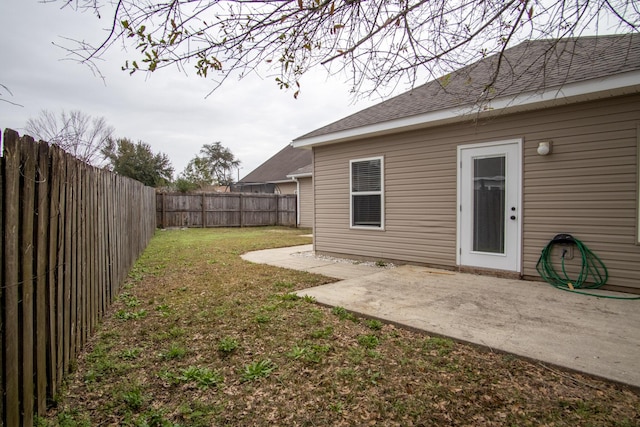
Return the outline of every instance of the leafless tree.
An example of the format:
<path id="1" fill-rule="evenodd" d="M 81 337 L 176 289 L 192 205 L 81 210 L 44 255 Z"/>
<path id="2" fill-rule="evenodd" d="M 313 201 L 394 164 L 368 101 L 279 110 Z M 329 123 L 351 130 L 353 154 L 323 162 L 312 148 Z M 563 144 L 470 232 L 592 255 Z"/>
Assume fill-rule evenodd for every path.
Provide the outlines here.
<path id="1" fill-rule="evenodd" d="M 101 152 L 106 146 L 114 131 L 113 127 L 108 125 L 104 117 L 94 117 L 77 110 L 66 112 L 62 109 L 58 115 L 48 110 L 42 110 L 37 117 L 28 119 L 25 128 L 26 132 L 35 138 L 57 145 L 67 152 L 88 163 L 99 166 L 104 162 L 104 157 Z"/>
<path id="2" fill-rule="evenodd" d="M 554 39 L 587 34 L 639 32 L 640 26 L 640 2 L 635 0 L 303 0 L 53 0 L 78 9 L 90 9 L 100 16 L 108 15 L 109 30 L 101 46 L 90 46 L 84 43 L 67 48 L 89 64 L 119 42 L 138 50 L 137 58 L 127 60 L 122 69 L 133 73 L 140 70 L 153 71 L 174 65 L 182 68 L 190 64 L 201 77 L 212 77 L 218 86 L 231 76 L 242 77 L 254 71 L 271 73 L 280 87 L 298 91 L 300 77 L 311 68 L 325 66 L 331 74 L 344 70 L 350 78 L 354 93 L 365 94 L 393 90 L 397 84 L 411 85 L 444 75 L 460 67 L 492 54 L 499 54 L 521 41 L 548 38 Z"/>

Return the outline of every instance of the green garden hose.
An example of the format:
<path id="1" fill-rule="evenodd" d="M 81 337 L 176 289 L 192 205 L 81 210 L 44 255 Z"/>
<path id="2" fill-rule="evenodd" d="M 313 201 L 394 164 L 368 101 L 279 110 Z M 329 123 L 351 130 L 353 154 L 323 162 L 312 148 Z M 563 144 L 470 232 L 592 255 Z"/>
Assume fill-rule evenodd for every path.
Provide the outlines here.
<path id="1" fill-rule="evenodd" d="M 579 289 L 596 289 L 605 285 L 608 279 L 608 272 L 602 260 L 578 239 L 568 234 L 557 234 L 543 249 L 541 255 L 536 265 L 536 269 L 540 275 L 545 281 L 558 289 L 597 297 L 619 299 L 640 299 L 640 297 L 620 297 L 608 295 L 602 295 L 580 291 Z M 570 278 L 566 272 L 565 263 L 565 257 L 567 250 L 563 251 L 561 258 L 561 274 L 555 269 L 552 260 L 552 250 L 555 245 L 572 245 L 576 247 L 580 254 L 581 258 L 581 268 L 576 278 Z"/>

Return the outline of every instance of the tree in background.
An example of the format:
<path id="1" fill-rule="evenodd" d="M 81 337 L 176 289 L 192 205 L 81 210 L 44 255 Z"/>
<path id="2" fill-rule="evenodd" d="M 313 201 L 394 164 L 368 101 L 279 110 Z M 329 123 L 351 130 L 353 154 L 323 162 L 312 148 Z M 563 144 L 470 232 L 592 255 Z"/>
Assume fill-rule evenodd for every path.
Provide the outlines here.
<path id="1" fill-rule="evenodd" d="M 62 109 L 58 115 L 48 110 L 41 110 L 37 117 L 28 119 L 25 127 L 26 133 L 37 139 L 59 146 L 63 150 L 88 163 L 97 166 L 103 163 L 102 151 L 106 146 L 114 131 L 113 127 L 108 125 L 104 117 L 93 117 L 78 110 L 66 112 Z"/>
<path id="2" fill-rule="evenodd" d="M 110 139 L 101 152 L 110 164 L 109 169 L 118 174 L 130 177 L 139 181 L 148 186 L 157 187 L 168 185 L 171 181 L 173 172 L 173 168 L 167 155 L 163 153 L 154 154 L 151 149 L 150 145 L 140 141 L 134 144 L 132 141 L 126 138 L 120 138 L 116 140 Z"/>
<path id="3" fill-rule="evenodd" d="M 128 45 L 138 50 L 140 56 L 125 63 L 123 69 L 132 73 L 141 70 L 152 72 L 165 67 L 192 65 L 201 77 L 213 76 L 218 86 L 231 75 L 242 77 L 256 70 L 272 72 L 281 88 L 299 88 L 299 78 L 312 67 L 324 66 L 331 72 L 343 71 L 350 76 L 355 93 L 378 92 L 387 87 L 393 90 L 398 83 L 414 85 L 440 76 L 492 54 L 501 54 L 508 48 L 525 40 L 552 39 L 584 35 L 638 32 L 640 28 L 640 7 L 637 0 L 475 0 L 459 1 L 437 0 L 245 0 L 183 0 L 161 1 L 135 0 L 56 0 L 77 9 L 90 9 L 112 24 L 103 43 L 97 47 L 89 46 L 82 40 L 69 50 L 91 66 L 108 49 Z"/>
<path id="4" fill-rule="evenodd" d="M 219 185 L 223 186 L 233 184 L 233 176 L 232 171 L 240 166 L 240 162 L 227 147 L 224 147 L 219 141 L 212 144 L 205 144 L 201 149 L 198 155 L 189 162 L 181 175 L 181 178 L 196 185 L 201 188 L 208 185 Z"/>

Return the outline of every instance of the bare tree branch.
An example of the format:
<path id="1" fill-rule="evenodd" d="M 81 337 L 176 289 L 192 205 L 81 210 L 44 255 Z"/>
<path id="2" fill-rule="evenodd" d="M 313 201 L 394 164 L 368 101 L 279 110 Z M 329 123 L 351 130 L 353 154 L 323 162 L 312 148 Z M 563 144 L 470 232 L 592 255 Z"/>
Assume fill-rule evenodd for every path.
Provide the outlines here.
<path id="1" fill-rule="evenodd" d="M 110 26 L 102 43 L 93 48 L 82 41 L 68 50 L 83 62 L 92 63 L 119 41 L 137 51 L 137 56 L 126 61 L 123 68 L 131 73 L 142 71 L 152 72 L 174 65 L 185 71 L 191 65 L 199 76 L 212 79 L 216 89 L 232 75 L 241 78 L 252 72 L 268 72 L 281 88 L 297 90 L 300 78 L 311 68 L 324 66 L 333 73 L 344 72 L 349 75 L 354 91 L 373 93 L 400 84 L 412 85 L 426 77 L 438 77 L 479 59 L 494 54 L 501 54 L 511 46 L 528 39 L 555 38 L 577 36 L 585 32 L 638 32 L 640 28 L 640 13 L 637 0 L 563 0 L 552 2 L 541 0 L 330 0 L 116 0 L 56 0 L 65 6 L 80 9 L 93 9 L 98 15 L 103 7 L 112 4 Z"/>

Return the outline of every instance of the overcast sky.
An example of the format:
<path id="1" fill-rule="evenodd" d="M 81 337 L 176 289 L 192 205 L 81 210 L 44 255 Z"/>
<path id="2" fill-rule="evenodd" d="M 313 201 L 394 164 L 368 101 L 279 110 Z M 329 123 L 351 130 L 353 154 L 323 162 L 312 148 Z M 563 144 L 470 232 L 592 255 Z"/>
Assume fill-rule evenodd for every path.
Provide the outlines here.
<path id="1" fill-rule="evenodd" d="M 278 90 L 273 77 L 262 79 L 254 77 L 240 81 L 228 80 L 222 88 L 205 98 L 214 85 L 211 81 L 196 76 L 195 71 L 187 70 L 188 75 L 169 69 L 161 70 L 153 74 L 137 73 L 132 76 L 120 70 L 125 60 L 137 58 L 135 52 L 112 51 L 99 68 L 107 81 L 94 76 L 87 67 L 65 59 L 65 52 L 52 43 L 62 44 L 64 37 L 79 39 L 98 44 L 103 38 L 106 19 L 98 20 L 94 15 L 60 8 L 61 3 L 42 4 L 37 0 L 0 0 L 0 83 L 11 89 L 12 95 L 3 92 L 5 99 L 23 106 L 16 106 L 0 100 L 0 128 L 11 128 L 22 134 L 28 118 L 37 116 L 43 108 L 54 112 L 78 110 L 92 116 L 103 116 L 115 130 L 115 136 L 149 143 L 154 151 L 166 153 L 171 159 L 176 176 L 197 153 L 202 145 L 218 141 L 230 149 L 242 163 L 240 177 L 249 173 L 295 138 L 373 104 L 371 100 L 354 103 L 344 76 L 329 77 L 322 72 L 303 77 L 301 94 L 297 100 L 293 98 L 293 92 Z"/>

